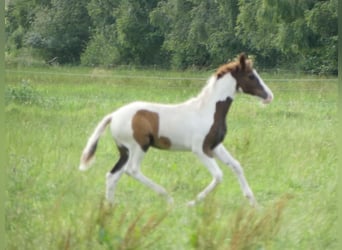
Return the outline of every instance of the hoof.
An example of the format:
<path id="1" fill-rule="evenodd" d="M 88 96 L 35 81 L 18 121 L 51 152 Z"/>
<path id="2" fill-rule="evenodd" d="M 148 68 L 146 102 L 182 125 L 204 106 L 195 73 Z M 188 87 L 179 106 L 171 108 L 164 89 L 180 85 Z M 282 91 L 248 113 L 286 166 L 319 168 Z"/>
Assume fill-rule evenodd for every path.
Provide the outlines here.
<path id="1" fill-rule="evenodd" d="M 168 197 L 167 199 L 167 203 L 170 205 L 173 205 L 174 203 L 174 199 L 172 197 Z"/>
<path id="2" fill-rule="evenodd" d="M 190 201 L 187 203 L 187 207 L 194 207 L 196 205 L 196 201 L 194 200 L 192 201 Z"/>

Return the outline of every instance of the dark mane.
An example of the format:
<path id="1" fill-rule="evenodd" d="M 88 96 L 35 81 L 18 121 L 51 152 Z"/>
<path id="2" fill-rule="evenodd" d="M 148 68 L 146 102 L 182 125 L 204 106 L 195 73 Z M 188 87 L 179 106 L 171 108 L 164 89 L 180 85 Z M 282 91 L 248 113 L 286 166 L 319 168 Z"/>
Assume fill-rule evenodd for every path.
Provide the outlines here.
<path id="1" fill-rule="evenodd" d="M 215 74 L 217 78 L 218 79 L 219 79 L 228 73 L 236 73 L 240 71 L 240 70 L 251 71 L 253 67 L 252 61 L 247 59 L 248 58 L 244 55 L 246 54 L 241 54 L 236 60 L 228 63 L 221 66 L 217 69 Z"/>

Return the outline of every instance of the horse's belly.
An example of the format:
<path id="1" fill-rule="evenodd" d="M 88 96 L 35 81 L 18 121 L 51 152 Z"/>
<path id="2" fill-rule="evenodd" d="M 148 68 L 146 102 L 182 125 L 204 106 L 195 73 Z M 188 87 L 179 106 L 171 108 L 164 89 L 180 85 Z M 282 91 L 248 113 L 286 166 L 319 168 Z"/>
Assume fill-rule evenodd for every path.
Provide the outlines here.
<path id="1" fill-rule="evenodd" d="M 159 135 L 165 137 L 169 139 L 171 143 L 170 150 L 192 151 L 194 147 L 202 146 L 201 145 L 206 134 L 209 129 L 210 125 L 207 121 L 199 119 L 195 116 L 191 117 L 191 115 L 185 115 L 182 119 L 178 119 L 172 118 L 174 119 L 170 119 L 161 120 Z M 187 121 L 184 117 L 188 118 Z"/>

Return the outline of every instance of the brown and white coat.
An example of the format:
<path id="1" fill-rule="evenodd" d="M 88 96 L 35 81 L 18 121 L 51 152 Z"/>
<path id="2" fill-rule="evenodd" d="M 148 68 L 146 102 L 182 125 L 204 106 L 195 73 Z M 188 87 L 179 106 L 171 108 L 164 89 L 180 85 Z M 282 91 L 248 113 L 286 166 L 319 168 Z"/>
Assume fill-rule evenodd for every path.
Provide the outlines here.
<path id="1" fill-rule="evenodd" d="M 258 96 L 266 103 L 272 102 L 273 94 L 253 68 L 251 63 L 243 53 L 237 60 L 222 66 L 210 77 L 206 85 L 198 96 L 179 104 L 172 105 L 144 102 L 134 102 L 122 107 L 103 118 L 88 141 L 81 157 L 80 169 L 85 170 L 89 167 L 96 150 L 97 143 L 106 126 L 110 125 L 111 133 L 120 153 L 120 158 L 111 171 L 107 173 L 106 182 L 106 199 L 113 203 L 115 186 L 123 173 L 128 174 L 167 198 L 170 203 L 172 199 L 168 194 L 165 189 L 142 174 L 140 167 L 141 162 L 149 147 L 170 150 L 193 151 L 212 175 L 213 181 L 188 205 L 193 205 L 204 198 L 222 179 L 222 172 L 216 162 L 215 158 L 230 166 L 237 176 L 244 194 L 254 206 L 256 202 L 253 193 L 248 184 L 240 165 L 225 148 L 222 143 L 227 132 L 226 117 L 230 107 L 235 97 L 236 92 L 241 91 L 248 94 Z"/>

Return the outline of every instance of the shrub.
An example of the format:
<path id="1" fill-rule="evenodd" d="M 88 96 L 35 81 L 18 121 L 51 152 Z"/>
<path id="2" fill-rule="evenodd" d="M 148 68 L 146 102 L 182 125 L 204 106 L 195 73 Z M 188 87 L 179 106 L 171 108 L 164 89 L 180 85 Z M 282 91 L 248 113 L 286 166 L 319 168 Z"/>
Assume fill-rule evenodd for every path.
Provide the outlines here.
<path id="1" fill-rule="evenodd" d="M 119 58 L 119 54 L 117 50 L 109 40 L 102 34 L 96 34 L 91 40 L 88 44 L 87 48 L 81 56 L 81 63 L 86 66 L 104 66 L 108 67 L 112 66 L 118 62 Z"/>
<path id="2" fill-rule="evenodd" d="M 5 98 L 7 104 L 11 101 L 16 102 L 16 103 L 25 105 L 40 104 L 42 99 L 41 98 L 40 94 L 31 86 L 28 80 L 22 80 L 21 84 L 18 86 L 14 87 L 10 86 L 6 89 L 6 93 Z"/>

